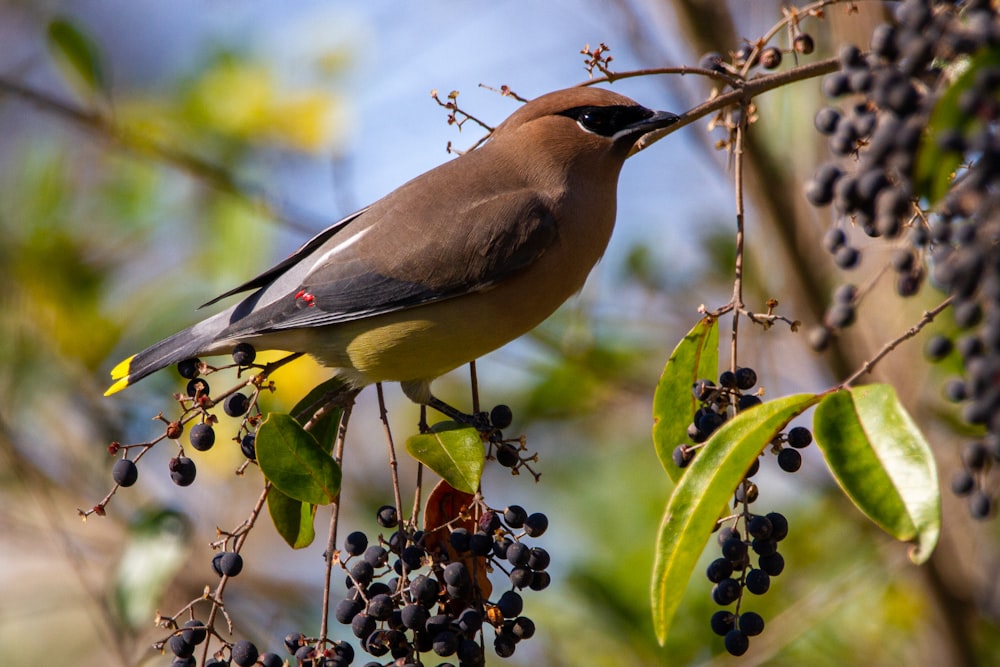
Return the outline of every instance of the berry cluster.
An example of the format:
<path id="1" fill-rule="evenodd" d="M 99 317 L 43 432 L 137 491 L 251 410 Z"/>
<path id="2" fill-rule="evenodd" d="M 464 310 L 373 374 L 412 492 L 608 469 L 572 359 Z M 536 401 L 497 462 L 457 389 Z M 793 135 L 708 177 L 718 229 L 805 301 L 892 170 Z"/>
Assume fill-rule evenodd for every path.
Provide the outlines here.
<path id="1" fill-rule="evenodd" d="M 699 446 L 703 443 L 734 414 L 758 405 L 762 402 L 757 394 L 745 393 L 757 384 L 757 373 L 750 367 L 739 367 L 732 371 L 725 371 L 720 374 L 718 385 L 708 379 L 701 379 L 692 384 L 692 393 L 700 404 L 688 429 L 688 436 L 693 444 L 680 444 L 671 452 L 674 465 L 684 469 L 693 459 Z M 794 473 L 801 467 L 802 459 L 798 450 L 808 446 L 812 441 L 812 433 L 804 427 L 794 427 L 786 433 L 781 433 L 773 440 L 769 449 L 776 455 L 779 467 L 786 472 Z M 742 501 L 740 493 L 752 493 L 756 498 L 756 487 L 748 480 L 759 470 L 759 460 L 755 460 L 747 474 L 743 485 L 737 491 L 737 498 Z"/>
<path id="2" fill-rule="evenodd" d="M 742 611 L 744 592 L 760 596 L 769 590 L 771 577 L 780 575 L 786 563 L 778 550 L 778 543 L 788 535 L 788 521 L 781 513 L 773 512 L 763 515 L 756 515 L 745 511 L 740 517 L 745 534 L 741 534 L 738 525 L 723 527 L 717 534 L 722 556 L 711 562 L 706 571 L 707 578 L 714 584 L 711 595 L 716 604 L 725 607 L 735 604 L 735 611 L 721 610 L 711 616 L 711 628 L 717 634 L 724 637 L 725 648 L 732 655 L 742 655 L 748 650 L 750 637 L 761 634 L 764 628 L 764 619 L 754 611 Z M 751 550 L 757 559 L 757 568 L 751 567 Z"/>
<path id="3" fill-rule="evenodd" d="M 349 625 L 367 653 L 378 658 L 388 654 L 400 664 L 420 664 L 419 654 L 431 652 L 443 658 L 456 658 L 460 667 L 475 667 L 485 664 L 483 625 L 494 627 L 493 651 L 500 657 L 511 657 L 518 642 L 531 637 L 536 629 L 531 619 L 523 615 L 522 590 L 542 590 L 548 586 L 550 556 L 544 548 L 529 546 L 525 539 L 541 536 L 549 525 L 544 513 L 528 514 L 521 506 L 513 505 L 502 511 L 483 510 L 474 532 L 465 527 L 453 527 L 445 538 L 442 531 L 410 531 L 398 522 L 396 508 L 387 505 L 379 510 L 376 520 L 384 528 L 399 528 L 386 539 L 371 544 L 365 532 L 355 531 L 346 537 L 340 561 L 347 574 L 347 595 L 337 604 L 333 615 L 342 624 Z M 506 574 L 510 586 L 492 601 L 487 573 L 498 570 Z M 313 665 L 315 648 L 304 642 L 295 653 L 300 665 Z"/>
<path id="4" fill-rule="evenodd" d="M 757 373 L 750 367 L 739 367 L 732 371 L 728 370 L 720 374 L 718 385 L 710 379 L 700 379 L 692 385 L 692 394 L 701 403 L 686 433 L 692 444 L 677 445 L 672 454 L 673 463 L 682 469 L 690 464 L 697 450 L 697 446 L 703 443 L 734 414 L 760 404 L 762 400 L 754 393 L 746 393 L 757 384 Z"/>
<path id="5" fill-rule="evenodd" d="M 869 54 L 849 45 L 840 50 L 841 71 L 828 76 L 823 85 L 826 96 L 843 100 L 841 108 L 823 108 L 814 119 L 817 130 L 828 136 L 830 149 L 839 159 L 820 167 L 807 187 L 806 198 L 816 206 L 834 205 L 842 222 L 849 220 L 872 239 L 869 244 L 891 243 L 890 266 L 896 277 L 896 292 L 903 297 L 915 294 L 927 278 L 949 296 L 959 338 L 953 342 L 963 361 L 964 377 L 949 383 L 945 391 L 950 399 L 964 402 L 963 421 L 986 428 L 985 438 L 966 446 L 962 457 L 964 468 L 954 479 L 953 490 L 970 498 L 970 510 L 977 519 L 993 515 L 997 489 L 987 481 L 987 473 L 1000 462 L 1000 392 L 996 379 L 1000 369 L 1000 180 L 1000 102 L 1000 68 L 987 56 L 1000 46 L 1000 18 L 994 4 L 986 1 L 907 0 L 897 7 L 894 22 L 879 25 L 872 34 Z M 810 333 L 811 344 L 820 349 L 828 345 L 832 333 L 853 323 L 862 293 L 850 285 L 837 290 L 821 327 Z M 842 269 L 858 266 L 862 254 L 841 228 L 829 230 L 823 243 Z M 921 199 L 935 177 L 928 157 L 955 165 L 955 171 L 932 211 L 921 208 Z M 954 121 L 935 111 L 941 104 L 954 106 Z M 938 341 L 930 356 L 943 356 L 942 342 Z"/>
<path id="6" fill-rule="evenodd" d="M 197 660 L 194 654 L 198 646 L 208 638 L 209 630 L 201 620 L 191 619 L 178 629 L 160 646 L 169 650 L 174 657 L 171 663 L 172 667 L 195 667 Z M 218 651 L 204 663 L 206 667 L 227 667 L 234 664 L 240 667 L 250 667 L 257 665 L 264 667 L 282 667 L 285 663 L 276 653 L 270 652 L 260 653 L 256 645 L 248 640 L 239 640 L 233 643 L 225 645 L 229 655 L 226 660 L 224 650 Z M 353 649 L 345 642 L 340 642 L 333 647 L 342 654 L 353 656 Z M 347 667 L 348 662 L 329 662 L 327 667 Z"/>
<path id="7" fill-rule="evenodd" d="M 747 651 L 750 637 L 760 634 L 764 627 L 764 620 L 757 612 L 741 611 L 745 592 L 760 596 L 768 591 L 772 577 L 779 575 L 784 569 L 784 559 L 778 551 L 778 543 L 788 535 L 788 522 L 784 515 L 774 511 L 765 515 L 752 512 L 749 507 L 758 499 L 759 489 L 752 479 L 760 469 L 760 459 L 756 458 L 734 492 L 734 514 L 721 522 L 718 540 L 722 553 L 707 568 L 707 577 L 714 585 L 711 594 L 714 602 L 723 607 L 735 604 L 735 611 L 722 610 L 711 617 L 711 629 L 724 638 L 726 650 L 733 655 L 741 655 Z M 762 403 L 757 394 L 746 393 L 757 384 L 757 373 L 749 367 L 739 367 L 734 370 L 721 372 L 718 384 L 708 379 L 701 379 L 692 384 L 692 392 L 700 405 L 687 431 L 692 444 L 678 445 L 673 452 L 673 462 L 680 467 L 686 467 L 711 435 L 733 415 Z M 775 455 L 779 468 L 792 474 L 801 468 L 802 461 L 800 450 L 813 442 L 812 432 L 804 427 L 795 427 L 776 435 L 766 450 Z M 753 554 L 757 560 L 756 568 L 751 565 Z"/>
<path id="8" fill-rule="evenodd" d="M 120 487 L 129 487 L 137 483 L 139 471 L 135 461 L 161 439 L 180 440 L 189 421 L 198 420 L 188 431 L 188 440 L 192 449 L 203 452 L 210 450 L 216 443 L 215 426 L 219 419 L 210 411 L 218 404 L 211 397 L 211 387 L 201 374 L 221 370 L 209 367 L 196 358 L 181 361 L 177 366 L 179 374 L 188 381 L 184 394 L 175 394 L 175 398 L 182 407 L 182 416 L 171 422 L 160 415 L 156 418 L 167 424 L 163 436 L 151 442 L 134 445 L 112 444 L 109 450 L 112 455 L 122 451 L 126 456 L 131 449 L 140 448 L 141 454 L 133 459 L 124 457 L 116 461 L 112 470 L 113 481 Z M 257 402 L 260 389 L 253 385 L 252 394 L 231 390 L 222 399 L 222 407 L 225 414 L 234 418 L 242 418 L 239 431 L 234 440 L 239 443 L 243 454 L 250 461 L 255 461 L 255 432 L 262 418 Z M 176 485 L 184 487 L 191 485 L 196 478 L 197 468 L 195 462 L 186 455 L 181 445 L 178 454 L 169 460 L 168 467 L 171 479 Z M 242 372 L 252 367 L 256 356 L 254 348 L 245 342 L 235 345 L 232 353 L 233 365 Z"/>

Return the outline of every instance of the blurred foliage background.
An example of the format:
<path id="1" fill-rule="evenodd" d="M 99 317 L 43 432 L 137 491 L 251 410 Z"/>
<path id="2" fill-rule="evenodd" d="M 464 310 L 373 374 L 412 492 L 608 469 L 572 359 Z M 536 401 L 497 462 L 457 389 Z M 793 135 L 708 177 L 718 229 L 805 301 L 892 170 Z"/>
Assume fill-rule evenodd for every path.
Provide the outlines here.
<path id="1" fill-rule="evenodd" d="M 426 93 L 459 88 L 463 107 L 496 124 L 514 105 L 476 84 L 505 84 L 528 97 L 584 79 L 579 48 L 602 41 L 612 45 L 615 69 L 696 62 L 703 51 L 725 51 L 762 33 L 780 17 L 780 3 L 697 0 L 617 0 L 613 2 L 372 3 L 365 10 L 348 3 L 34 3 L 0 2 L 0 380 L 0 664 L 168 664 L 148 646 L 165 633 L 152 627 L 156 609 L 169 614 L 212 582 L 210 540 L 245 517 L 261 487 L 256 468 L 237 478 L 237 446 L 198 453 L 199 480 L 187 490 L 169 484 L 166 445 L 144 460 L 137 485 L 114 498 L 107 517 L 80 522 L 75 512 L 100 500 L 111 484 L 107 443 L 146 440 L 159 429 L 149 419 L 169 408 L 179 380 L 168 371 L 111 400 L 102 398 L 108 370 L 117 360 L 193 321 L 193 308 L 284 256 L 313 232 L 447 158 L 444 144 L 471 145 L 475 136 L 456 133 Z M 670 488 L 649 443 L 652 389 L 672 346 L 697 318 L 698 304 L 725 304 L 730 292 L 732 184 L 712 134 L 697 125 L 633 159 L 623 175 L 618 230 L 608 256 L 582 295 L 531 336 L 489 356 L 478 367 L 485 402 L 509 402 L 531 449 L 540 451 L 541 483 L 491 470 L 484 481 L 488 501 L 498 507 L 516 502 L 553 520 L 543 544 L 553 554 L 553 587 L 526 600 L 540 632 L 505 665 L 681 665 L 729 662 L 709 627 L 709 582 L 695 576 L 667 647 L 657 647 L 650 627 L 648 592 L 654 535 Z M 963 506 L 945 497 L 945 535 L 931 563 L 920 569 L 845 502 L 812 450 L 795 478 L 765 469 L 758 506 L 788 514 L 792 532 L 782 548 L 789 567 L 755 606 L 769 623 L 740 664 L 995 664 L 1000 661 L 997 522 L 972 525 Z M 826 149 L 811 128 L 820 84 L 809 82 L 763 97 L 749 147 L 749 305 L 776 296 L 784 313 L 813 324 L 838 277 L 817 243 L 828 222 L 794 195 Z M 264 521 L 247 542 L 245 571 L 226 592 L 238 633 L 276 651 L 284 633 L 318 631 L 323 545 L 292 553 Z M 809 353 L 799 333 L 742 329 L 741 360 L 755 367 L 770 396 L 824 388 L 915 321 L 936 295 L 927 292 L 903 307 L 887 291 L 864 302 L 869 313 L 822 358 Z M 375 531 L 374 508 L 392 498 L 374 397 L 365 392 L 353 418 L 346 460 L 344 530 Z M 944 480 L 959 462 L 948 413 L 912 342 L 878 368 L 877 379 L 893 382 L 936 446 Z M 827 55 L 844 39 L 863 44 L 883 8 L 869 2 L 857 13 L 832 8 L 826 21 L 806 25 Z M 620 88 L 648 106 L 681 110 L 708 94 L 702 81 L 670 77 L 628 82 Z M 329 373 L 304 360 L 280 372 L 269 408 L 286 408 Z M 391 418 L 398 438 L 413 432 L 418 413 L 391 387 Z M 459 371 L 437 383 L 446 400 L 467 401 L 467 373 Z M 875 257 L 861 269 L 876 273 Z"/>

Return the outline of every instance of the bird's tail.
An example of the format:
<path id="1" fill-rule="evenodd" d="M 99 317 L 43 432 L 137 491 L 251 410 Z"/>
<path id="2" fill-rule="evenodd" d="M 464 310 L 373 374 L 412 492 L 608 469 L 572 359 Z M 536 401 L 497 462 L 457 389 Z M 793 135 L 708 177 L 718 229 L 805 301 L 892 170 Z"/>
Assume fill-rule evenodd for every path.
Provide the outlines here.
<path id="1" fill-rule="evenodd" d="M 227 320 L 222 318 L 226 313 L 220 314 L 177 333 L 122 361 L 112 369 L 111 375 L 114 382 L 105 393 L 105 397 L 113 394 L 137 382 L 143 378 L 163 368 L 208 352 L 215 346 L 217 336 L 225 326 Z"/>

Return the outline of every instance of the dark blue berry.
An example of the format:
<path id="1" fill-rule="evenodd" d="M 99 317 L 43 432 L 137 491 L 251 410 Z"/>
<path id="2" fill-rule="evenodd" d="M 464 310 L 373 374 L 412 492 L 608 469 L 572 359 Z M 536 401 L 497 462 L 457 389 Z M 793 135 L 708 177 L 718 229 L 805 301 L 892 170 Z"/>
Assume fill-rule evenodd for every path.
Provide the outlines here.
<path id="1" fill-rule="evenodd" d="M 748 554 L 748 545 L 737 537 L 733 537 L 725 542 L 722 546 L 722 554 L 724 558 L 730 561 L 739 561 Z"/>
<path id="2" fill-rule="evenodd" d="M 183 626 L 182 635 L 185 641 L 192 645 L 197 645 L 203 642 L 207 637 L 207 630 L 201 620 L 193 619 L 186 622 Z"/>
<path id="3" fill-rule="evenodd" d="M 710 621 L 711 628 L 714 633 L 720 636 L 724 636 L 735 627 L 736 616 L 731 612 L 726 610 L 720 610 L 713 614 Z"/>
<path id="4" fill-rule="evenodd" d="M 380 594 L 373 597 L 369 600 L 367 614 L 377 621 L 384 621 L 389 619 L 392 613 L 394 606 L 393 602 L 390 596 L 386 594 Z"/>
<path id="5" fill-rule="evenodd" d="M 749 611 L 741 614 L 738 621 L 739 625 L 739 630 L 744 634 L 748 636 L 755 636 L 761 634 L 764 628 L 764 621 L 762 617 L 755 612 Z"/>
<path id="6" fill-rule="evenodd" d="M 513 417 L 511 409 L 509 406 L 501 404 L 494 407 L 490 413 L 490 423 L 496 428 L 501 429 L 505 429 L 511 425 Z"/>
<path id="7" fill-rule="evenodd" d="M 715 584 L 712 590 L 712 597 L 715 603 L 721 606 L 726 606 L 733 603 L 740 597 L 741 589 L 739 581 L 731 578 L 727 578 Z"/>
<path id="8" fill-rule="evenodd" d="M 234 577 L 241 573 L 243 566 L 243 560 L 239 553 L 233 552 L 223 552 L 216 554 L 213 558 L 213 568 L 222 576 Z"/>
<path id="9" fill-rule="evenodd" d="M 195 464 L 190 458 L 184 457 L 176 457 L 171 459 L 168 464 L 171 479 L 176 485 L 184 487 L 192 484 L 195 479 L 197 470 Z"/>
<path id="10" fill-rule="evenodd" d="M 788 522 L 785 516 L 776 512 L 771 512 L 766 515 L 766 518 L 770 521 L 772 528 L 772 532 L 770 538 L 776 542 L 783 540 L 788 535 Z"/>
<path id="11" fill-rule="evenodd" d="M 190 397 L 194 398 L 196 396 L 208 396 L 210 393 L 210 386 L 204 379 L 196 378 L 189 381 L 186 387 L 186 394 Z"/>
<path id="12" fill-rule="evenodd" d="M 534 591 L 540 591 L 545 589 L 551 584 L 551 575 L 546 571 L 535 571 L 533 575 L 529 588 Z"/>
<path id="13" fill-rule="evenodd" d="M 334 612 L 334 616 L 339 623 L 344 624 L 350 624 L 356 615 L 362 611 L 364 607 L 363 599 L 352 597 L 341 599 L 336 606 Z"/>
<path id="14" fill-rule="evenodd" d="M 749 641 L 746 635 L 739 630 L 735 629 L 730 631 L 725 635 L 724 642 L 727 652 L 734 656 L 739 656 L 745 654 L 749 647 Z"/>
<path id="15" fill-rule="evenodd" d="M 497 462 L 503 467 L 512 468 L 518 464 L 520 460 L 518 448 L 511 443 L 504 442 L 499 445 L 495 454 Z"/>
<path id="16" fill-rule="evenodd" d="M 519 529 L 523 526 L 528 514 L 524 508 L 518 505 L 510 505 L 504 510 L 503 517 L 508 527 L 514 529 Z"/>
<path id="17" fill-rule="evenodd" d="M 693 459 L 696 451 L 694 448 L 684 444 L 680 444 L 672 451 L 672 462 L 679 468 L 684 468 L 688 466 Z"/>
<path id="18" fill-rule="evenodd" d="M 531 537 L 540 537 L 546 530 L 548 526 L 548 519 L 546 515 L 540 512 L 536 512 L 528 516 L 525 521 L 524 528 L 526 534 Z"/>
<path id="19" fill-rule="evenodd" d="M 242 667 L 251 667 L 257 660 L 259 655 L 257 647 L 251 642 L 246 640 L 241 640 L 233 644 L 231 651 L 231 657 L 234 663 Z"/>
<path id="20" fill-rule="evenodd" d="M 178 371 L 182 378 L 191 380 L 197 377 L 199 373 L 200 361 L 198 358 L 192 358 L 178 362 L 177 367 Z"/>
<path id="21" fill-rule="evenodd" d="M 504 618 L 514 618 L 520 615 L 523 609 L 523 600 L 520 594 L 513 591 L 506 591 L 500 597 L 496 605 Z"/>
<path id="22" fill-rule="evenodd" d="M 515 588 L 522 589 L 529 587 L 533 581 L 533 573 L 528 567 L 517 567 L 511 570 L 509 577 L 511 583 Z"/>
<path id="23" fill-rule="evenodd" d="M 745 583 L 746 589 L 750 592 L 756 595 L 762 595 L 768 591 L 770 584 L 770 576 L 765 572 L 759 569 L 753 569 L 746 575 Z"/>
<path id="24" fill-rule="evenodd" d="M 724 558 L 718 558 L 709 564 L 706 573 L 707 577 L 711 582 L 716 583 L 728 578 L 733 574 L 733 567 L 730 561 Z"/>
<path id="25" fill-rule="evenodd" d="M 363 639 L 371 635 L 377 627 L 377 621 L 372 617 L 366 613 L 360 612 L 355 615 L 350 621 L 352 632 L 358 639 Z"/>
<path id="26" fill-rule="evenodd" d="M 801 455 L 796 449 L 784 448 L 779 453 L 777 459 L 780 468 L 786 472 L 790 473 L 794 473 L 801 467 L 802 459 Z"/>
<path id="27" fill-rule="evenodd" d="M 757 374 L 752 368 L 746 367 L 736 368 L 735 375 L 736 388 L 743 390 L 750 390 L 757 382 Z"/>
<path id="28" fill-rule="evenodd" d="M 804 427 L 794 427 L 788 432 L 787 437 L 788 444 L 792 447 L 798 449 L 806 447 L 811 443 L 813 439 L 810 430 Z"/>
<path id="29" fill-rule="evenodd" d="M 246 413 L 250 406 L 250 399 L 244 394 L 237 392 L 227 397 L 224 402 L 223 407 L 225 413 L 231 417 L 240 417 Z"/>
<path id="30" fill-rule="evenodd" d="M 377 512 L 377 521 L 380 526 L 384 528 L 395 528 L 398 524 L 398 516 L 396 508 L 388 505 L 383 505 Z"/>
<path id="31" fill-rule="evenodd" d="M 244 436 L 240 443 L 241 451 L 246 458 L 252 461 L 256 461 L 255 440 L 255 434 L 250 433 Z"/>
<path id="32" fill-rule="evenodd" d="M 531 550 L 527 565 L 536 572 L 544 570 L 548 567 L 551 561 L 551 556 L 546 550 L 540 547 L 533 547 Z"/>
<path id="33" fill-rule="evenodd" d="M 759 539 L 766 539 L 772 536 L 773 527 L 770 520 L 765 516 L 753 516 L 748 523 L 748 531 L 752 537 Z"/>
<path id="34" fill-rule="evenodd" d="M 232 351 L 232 357 L 235 364 L 242 366 L 247 366 L 253 363 L 256 356 L 256 352 L 253 346 L 244 342 L 235 345 Z"/>
<path id="35" fill-rule="evenodd" d="M 199 451 L 206 451 L 212 448 L 215 442 L 215 433 L 213 428 L 210 424 L 204 423 L 199 423 L 192 427 L 189 434 L 189 440 L 192 447 Z"/>
<path id="36" fill-rule="evenodd" d="M 138 473 L 138 469 L 134 462 L 128 459 L 118 459 L 114 465 L 112 471 L 112 476 L 115 482 L 123 487 L 130 487 L 137 481 Z"/>
<path id="37" fill-rule="evenodd" d="M 526 566 L 530 555 L 530 549 L 526 544 L 519 542 L 514 542 L 506 549 L 506 557 L 514 567 L 521 567 Z"/>

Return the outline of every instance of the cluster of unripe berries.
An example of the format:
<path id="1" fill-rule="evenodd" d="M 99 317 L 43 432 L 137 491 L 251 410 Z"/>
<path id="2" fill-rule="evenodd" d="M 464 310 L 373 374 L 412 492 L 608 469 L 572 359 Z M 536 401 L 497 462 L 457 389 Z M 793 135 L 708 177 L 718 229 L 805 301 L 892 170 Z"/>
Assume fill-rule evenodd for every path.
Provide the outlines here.
<path id="1" fill-rule="evenodd" d="M 189 446 L 198 451 L 208 451 L 216 444 L 215 419 L 207 410 L 214 406 L 210 398 L 210 386 L 204 378 L 200 377 L 202 364 L 198 358 L 181 361 L 177 366 L 179 374 L 188 381 L 185 391 L 186 400 L 202 412 L 202 421 L 191 426 L 188 434 Z M 179 455 L 170 459 L 168 465 L 171 480 L 178 486 L 189 486 L 194 482 L 197 472 L 196 464 L 192 459 L 184 455 L 183 450 Z M 113 465 L 112 476 L 116 484 L 123 487 L 133 486 L 138 478 L 138 467 L 132 459 L 121 458 Z M 238 418 L 246 416 L 253 404 L 253 399 L 245 393 L 235 392 L 225 398 L 222 404 L 223 410 L 230 417 Z M 254 429 L 245 421 L 237 438 L 244 456 L 251 461 L 256 461 Z M 234 364 L 242 368 L 248 367 L 254 362 L 256 355 L 254 348 L 246 343 L 240 343 L 233 347 L 232 356 Z M 166 423 L 166 437 L 173 440 L 181 439 L 186 425 L 180 420 Z M 116 453 L 120 446 L 115 446 L 112 453 Z"/>
<path id="2" fill-rule="evenodd" d="M 963 467 L 952 484 L 956 493 L 969 497 L 971 514 L 982 519 L 995 513 L 997 482 L 987 480 L 987 473 L 1000 462 L 1000 394 L 995 379 L 1000 369 L 1000 135 L 997 122 L 1000 118 L 1000 67 L 980 61 L 1000 45 L 1000 18 L 994 2 L 982 1 L 907 0 L 897 7 L 894 21 L 875 28 L 867 55 L 851 45 L 841 48 L 841 70 L 823 81 L 827 96 L 844 100 L 844 108 L 823 108 L 816 116 L 816 129 L 829 137 L 830 149 L 839 159 L 819 167 L 805 194 L 815 206 L 833 204 L 843 220 L 849 219 L 870 238 L 869 244 L 889 243 L 897 294 L 913 296 L 927 278 L 952 299 L 951 310 L 958 333 L 953 342 L 961 357 L 964 377 L 949 382 L 945 391 L 950 399 L 963 402 L 962 420 L 987 429 L 985 438 L 964 446 Z M 837 290 L 821 327 L 810 333 L 810 342 L 820 350 L 829 343 L 831 332 L 855 322 L 859 292 L 850 285 Z M 941 163 L 953 159 L 957 170 L 933 210 L 921 210 L 917 191 L 935 172 L 919 165 L 930 156 Z M 839 227 L 828 232 L 823 243 L 840 267 L 848 269 L 858 265 L 861 254 Z M 945 126 L 944 114 L 934 114 L 941 103 L 951 105 L 954 126 Z M 944 357 L 951 348 L 936 340 L 931 357 Z"/>
<path id="3" fill-rule="evenodd" d="M 484 511 L 474 532 L 465 527 L 453 528 L 444 540 L 434 533 L 395 531 L 386 539 L 371 544 L 366 534 L 357 530 L 346 537 L 340 561 L 347 574 L 347 595 L 335 606 L 334 617 L 342 624 L 349 625 L 367 653 L 380 658 L 389 654 L 399 665 L 419 664 L 419 654 L 431 652 L 436 656 L 457 661 L 459 667 L 476 667 L 485 664 L 483 628 L 488 625 L 494 629 L 493 650 L 500 657 L 510 657 L 519 642 L 532 637 L 536 629 L 531 619 L 523 615 L 522 590 L 541 590 L 549 586 L 549 553 L 541 547 L 527 545 L 526 539 L 540 536 L 548 528 L 548 519 L 541 513 L 530 514 L 515 504 L 500 512 Z M 506 574 L 508 586 L 491 600 L 489 590 L 482 590 L 487 572 L 499 570 Z M 385 506 L 377 514 L 379 525 L 390 530 L 399 526 L 395 507 Z"/>

